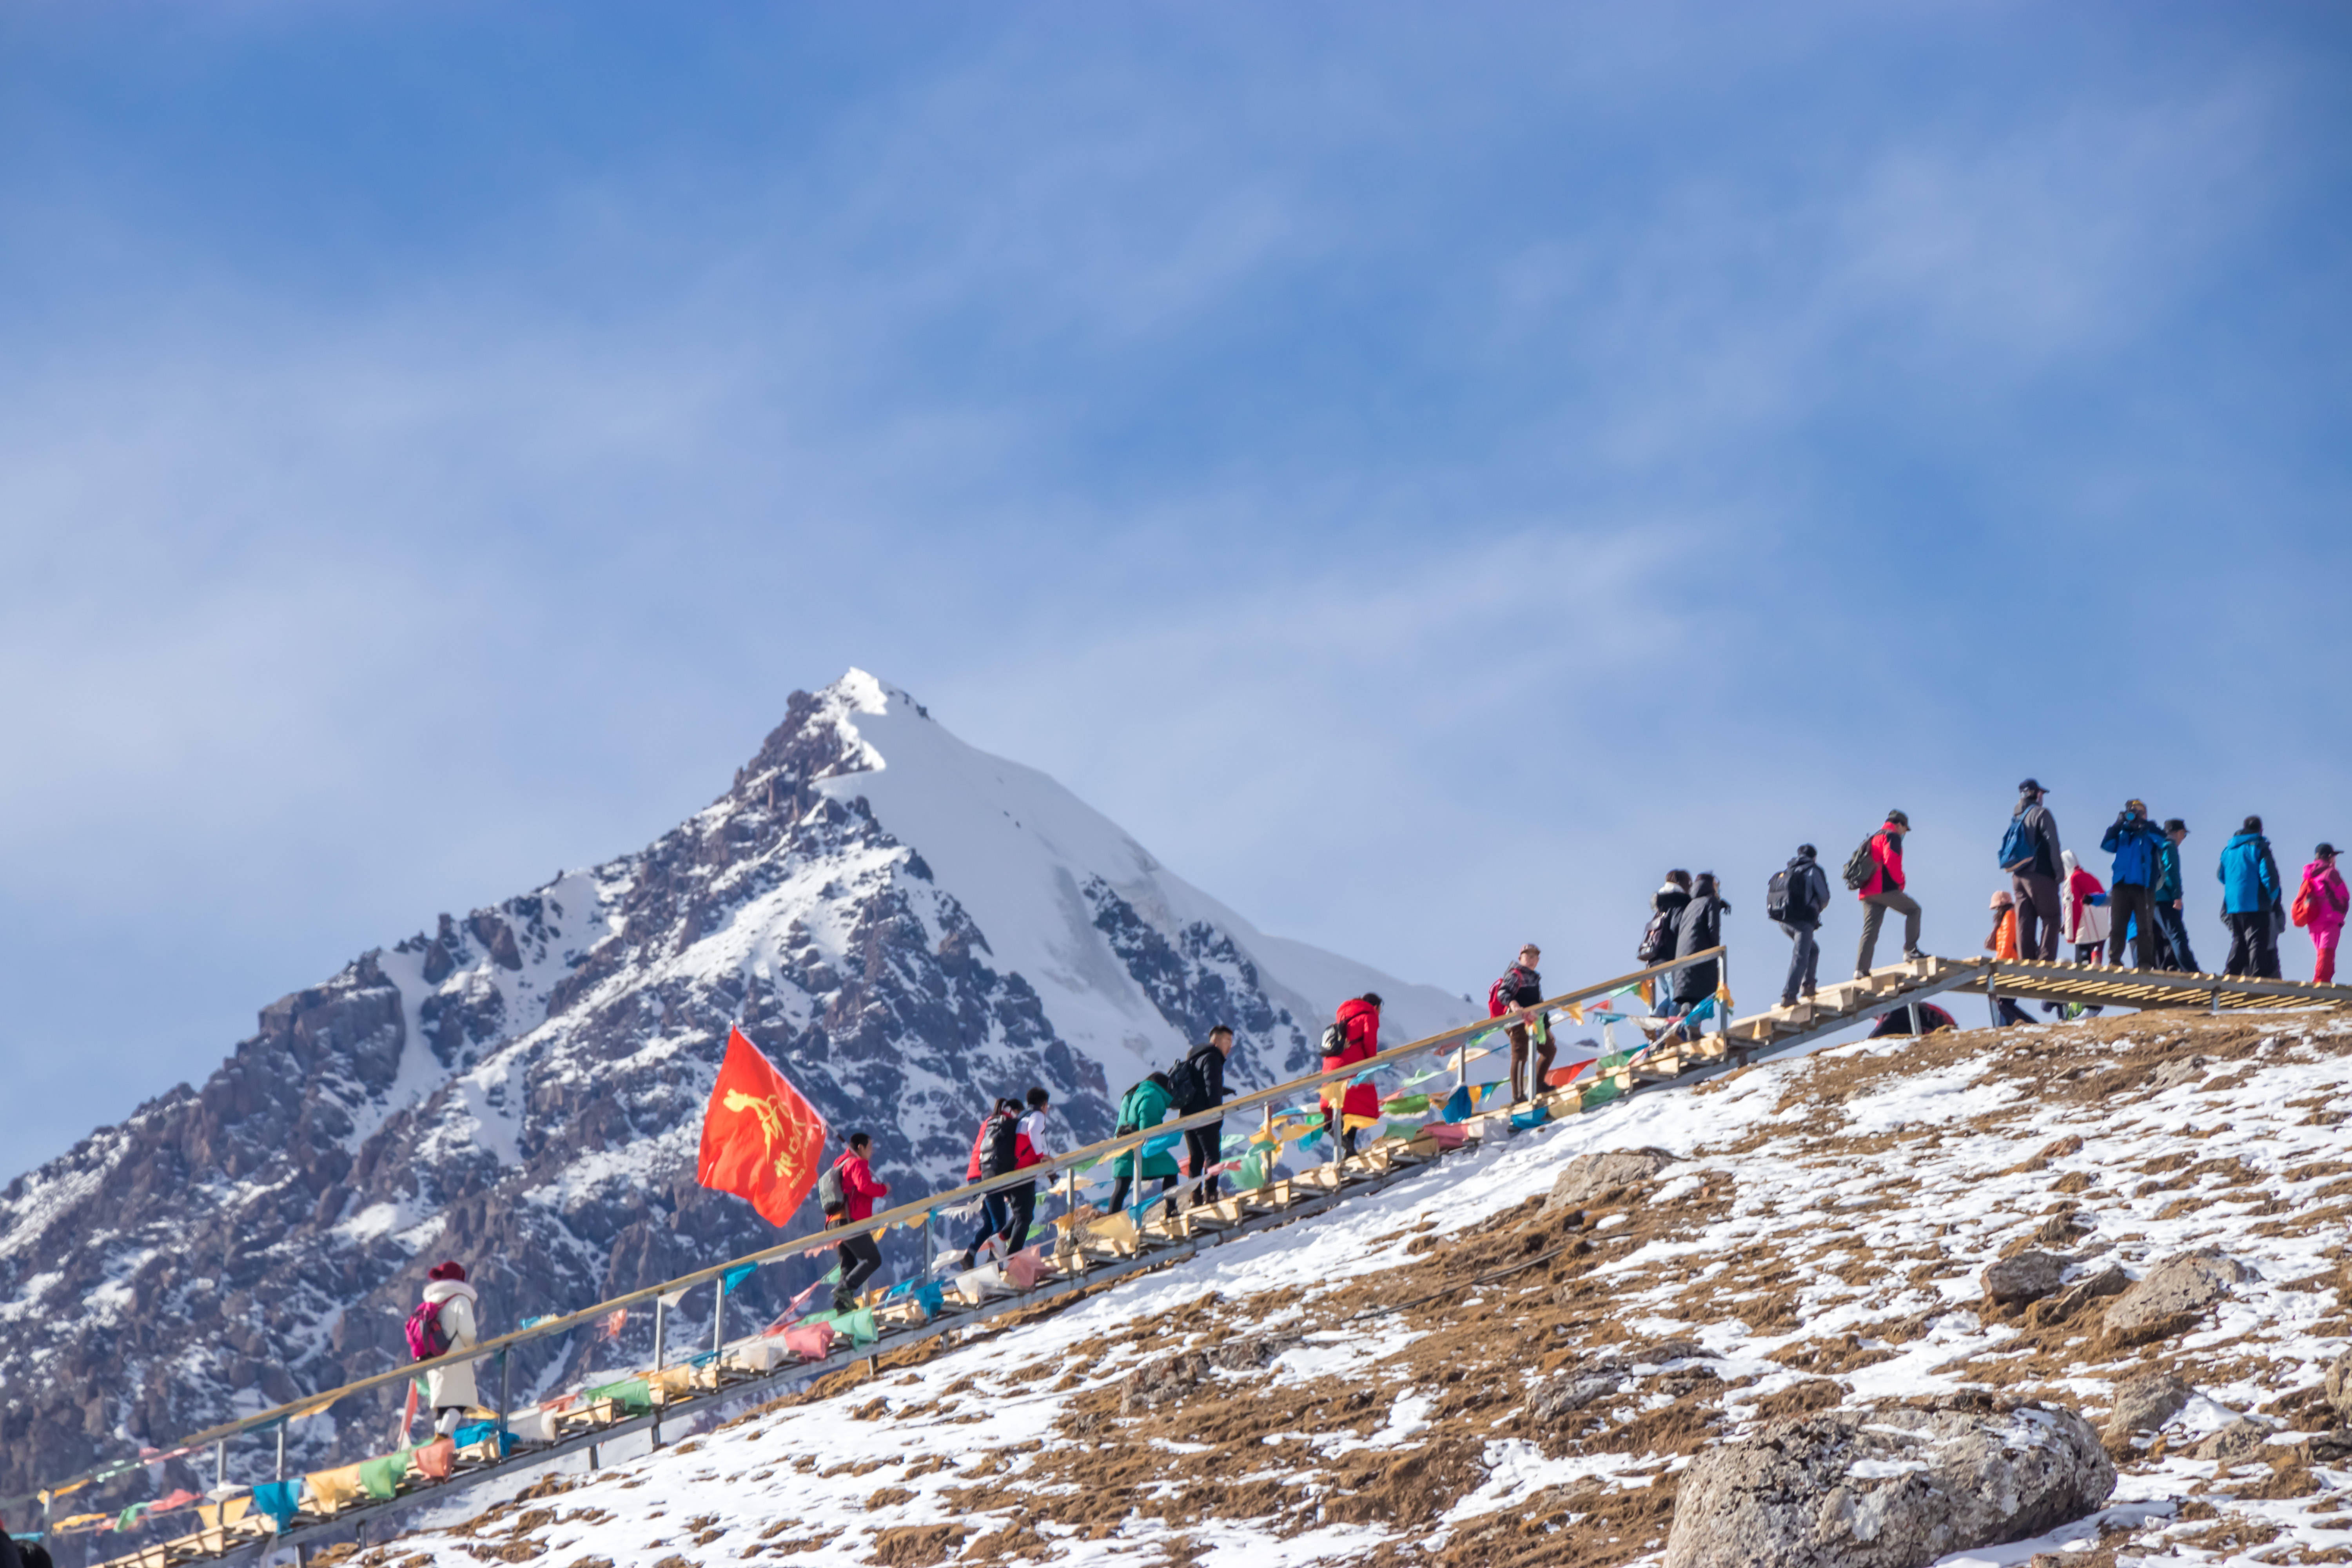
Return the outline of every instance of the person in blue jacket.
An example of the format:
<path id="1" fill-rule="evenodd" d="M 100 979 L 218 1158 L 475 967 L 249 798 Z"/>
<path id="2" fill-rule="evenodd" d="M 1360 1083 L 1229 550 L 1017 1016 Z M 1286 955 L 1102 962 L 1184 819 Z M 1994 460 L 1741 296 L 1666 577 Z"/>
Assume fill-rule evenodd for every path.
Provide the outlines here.
<path id="1" fill-rule="evenodd" d="M 2231 932 L 2231 945 L 2224 968 L 2225 973 L 2274 979 L 2281 977 L 2277 941 L 2283 883 L 2259 816 L 2249 816 L 2240 832 L 2230 839 L 2221 857 L 2218 874 L 2224 889 L 2224 916 Z"/>
<path id="2" fill-rule="evenodd" d="M 2158 879 L 2158 847 L 2165 842 L 2149 818 L 2144 801 L 2129 799 L 2101 841 L 2101 848 L 2114 857 L 2109 890 L 2110 931 L 2108 965 L 2120 966 L 2128 931 L 2131 940 L 2135 968 L 2157 968 L 2154 959 L 2157 944 L 2153 889 Z"/>

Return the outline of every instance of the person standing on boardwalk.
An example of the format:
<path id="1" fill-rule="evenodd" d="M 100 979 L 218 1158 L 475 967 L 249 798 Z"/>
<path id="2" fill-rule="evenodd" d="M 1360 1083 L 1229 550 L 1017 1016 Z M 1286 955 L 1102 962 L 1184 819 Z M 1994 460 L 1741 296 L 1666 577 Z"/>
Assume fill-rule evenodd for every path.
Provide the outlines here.
<path id="1" fill-rule="evenodd" d="M 1534 942 L 1524 944 L 1516 961 L 1490 988 L 1489 1016 L 1513 1016 L 1515 1020 L 1506 1026 L 1509 1046 L 1509 1074 L 1512 1103 L 1524 1102 L 1542 1089 L 1557 1051 L 1547 1025 L 1529 1011 L 1544 999 L 1539 972 L 1540 950 Z M 1536 1050 L 1532 1076 L 1528 1072 L 1531 1043 Z M 1540 1036 L 1531 1041 L 1531 1033 Z"/>
<path id="2" fill-rule="evenodd" d="M 2330 843 L 2318 844 L 2313 860 L 2305 868 L 2296 902 L 2315 948 L 2314 984 L 2326 984 L 2334 982 L 2338 941 L 2352 898 L 2336 866 L 2337 851 Z"/>
<path id="3" fill-rule="evenodd" d="M 2200 972 L 2186 927 L 2184 913 L 2185 892 L 2179 848 L 2189 833 L 2184 820 L 2177 817 L 2165 821 L 2163 837 L 2158 846 L 2158 871 L 2154 895 L 2157 921 L 2172 952 L 2175 969 L 2188 973 Z"/>
<path id="4" fill-rule="evenodd" d="M 2031 776 L 2020 784 L 2020 797 L 2002 851 L 2003 868 L 2012 875 L 2012 900 L 2018 921 L 2020 957 L 2055 961 L 2062 919 L 2060 880 L 2062 847 L 2054 819 L 2043 802 L 2046 791 Z"/>
<path id="5" fill-rule="evenodd" d="M 2007 891 L 1996 891 L 1990 901 L 1994 924 L 1983 946 L 1998 961 L 2015 961 L 2021 957 L 2020 920 L 2013 893 Z M 1999 994 L 1995 1027 L 2029 1023 L 2030 1017 L 2015 998 Z"/>
<path id="6" fill-rule="evenodd" d="M 2216 873 L 2224 887 L 2224 915 L 2232 937 L 2224 973 L 2273 979 L 2281 978 L 2277 944 L 2282 889 L 2281 879 L 2259 815 L 2246 817 L 2240 832 L 2227 842 Z"/>
<path id="7" fill-rule="evenodd" d="M 871 1218 L 877 1199 L 888 1196 L 890 1188 L 875 1177 L 870 1168 L 871 1134 L 859 1130 L 851 1133 L 844 1152 L 835 1163 L 842 1203 L 838 1216 L 828 1208 L 827 1222 L 846 1224 Z M 837 1245 L 836 1257 L 841 1274 L 831 1297 L 835 1311 L 854 1310 L 861 1289 L 881 1268 L 882 1260 L 877 1238 L 870 1233 L 863 1232 L 847 1237 Z"/>
<path id="8" fill-rule="evenodd" d="M 1668 871 L 1662 886 L 1652 897 L 1652 915 L 1636 952 L 1637 961 L 1645 966 L 1664 963 L 1675 955 L 1681 911 L 1690 903 L 1692 879 L 1688 870 L 1678 868 Z M 1661 1016 L 1672 1012 L 1676 993 L 1673 973 L 1658 976 L 1653 992 L 1652 1013 Z"/>
<path id="9" fill-rule="evenodd" d="M 1370 993 L 1339 1004 L 1333 1025 L 1326 1032 L 1322 1070 L 1328 1072 L 1369 1059 L 1378 1052 L 1378 1035 L 1382 1000 L 1377 994 Z M 1345 1156 L 1354 1154 L 1357 1129 L 1347 1125 L 1349 1117 L 1368 1121 L 1380 1114 L 1380 1094 L 1373 1083 L 1339 1081 L 1323 1087 L 1327 1130 L 1337 1139 Z"/>
<path id="10" fill-rule="evenodd" d="M 1864 905 L 1863 926 L 1853 977 L 1865 978 L 1873 967 L 1879 930 L 1886 911 L 1892 910 L 1905 916 L 1904 956 L 1907 961 L 1920 958 L 1922 908 L 1906 891 L 1903 866 L 1903 842 L 1910 828 L 1906 813 L 1899 809 L 1888 811 L 1884 825 L 1848 862 L 1847 883 L 1856 890 Z M 1867 868 L 1858 865 L 1867 854 Z"/>
<path id="11" fill-rule="evenodd" d="M 1211 1029 L 1207 1042 L 1194 1047 L 1170 1074 L 1173 1110 L 1181 1118 L 1219 1108 L 1230 1096 L 1223 1076 L 1236 1039 L 1231 1027 L 1220 1022 Z M 1184 1130 L 1187 1162 L 1194 1184 L 1192 1201 L 1195 1205 L 1214 1201 L 1222 1180 L 1213 1171 L 1219 1161 L 1223 1137 L 1221 1121 Z"/>
<path id="12" fill-rule="evenodd" d="M 434 1354 L 451 1354 L 473 1348 L 478 1337 L 478 1296 L 463 1265 L 450 1259 L 435 1266 L 429 1272 L 417 1315 L 429 1315 L 442 1346 Z M 469 1361 L 440 1363 L 426 1373 L 426 1398 L 435 1414 L 435 1431 L 441 1436 L 453 1435 L 479 1399 L 473 1363 Z"/>
<path id="13" fill-rule="evenodd" d="M 1792 940 L 1791 958 L 1780 998 L 1782 1007 L 1793 1006 L 1801 996 L 1809 998 L 1816 993 L 1819 952 L 1818 930 L 1830 898 L 1826 876 L 1818 864 L 1816 847 L 1805 843 L 1768 886 L 1766 912 Z"/>
<path id="14" fill-rule="evenodd" d="M 2158 847 L 2164 838 L 2149 819 L 2144 801 L 2129 799 L 2101 841 L 2101 849 L 2113 855 L 2109 897 L 2110 931 L 2108 965 L 2120 966 L 2127 935 L 2131 939 L 2134 967 L 2144 970 L 2158 967 L 2154 962 L 2157 941 L 2154 888 L 2158 879 Z"/>

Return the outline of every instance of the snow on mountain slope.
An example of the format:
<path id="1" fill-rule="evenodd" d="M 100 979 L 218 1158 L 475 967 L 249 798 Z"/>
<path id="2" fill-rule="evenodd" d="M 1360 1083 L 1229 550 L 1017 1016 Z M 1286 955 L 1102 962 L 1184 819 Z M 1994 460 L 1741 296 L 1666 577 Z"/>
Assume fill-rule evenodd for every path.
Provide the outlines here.
<path id="1" fill-rule="evenodd" d="M 740 1028 L 779 1063 L 837 1130 L 870 1129 L 881 1177 L 907 1194 L 954 1184 L 990 1096 L 1045 1085 L 1074 1139 L 1108 1133 L 1115 1094 L 1223 1019 L 1240 1031 L 1235 1079 L 1262 1084 L 1313 1066 L 1315 1036 L 1342 996 L 1374 988 L 1389 998 L 1392 1037 L 1429 1031 L 1470 1011 L 1462 1001 L 1264 934 L 1169 873 L 1124 833 L 1043 775 L 964 746 L 905 695 L 855 671 L 821 693 L 793 693 L 785 718 L 719 798 L 647 847 L 362 955 L 336 977 L 264 1008 L 257 1029 L 201 1088 L 178 1087 L 0 1194 L 0 1495 L 394 1363 L 424 1269 L 445 1255 L 470 1264 L 493 1331 L 772 1244 L 777 1236 L 742 1204 L 694 1184 L 700 1114 L 730 1029 Z M 294 1463 L 372 1451 L 385 1426 L 380 1399 L 295 1429 Z M 518 1357 L 519 1394 L 580 1371 L 592 1351 L 584 1340 Z M 762 1269 L 730 1310 L 772 1315 L 813 1268 Z M 201 1480 L 178 1462 L 89 1501 L 109 1507 Z M 634 1321 L 599 1357 L 642 1351 L 651 1324 Z"/>
<path id="2" fill-rule="evenodd" d="M 918 1565 L 949 1562 L 1443 1564 L 1449 1568 L 1658 1563 L 1693 1456 L 1801 1413 L 1923 1400 L 1993 1412 L 2020 1398 L 2074 1408 L 2105 1434 L 2120 1479 L 2103 1510 L 2027 1539 L 1951 1552 L 1947 1568 L 2160 1562 L 2336 1562 L 2350 1554 L 2352 1283 L 2343 1230 L 2352 1184 L 2339 1108 L 2352 1089 L 2352 1023 L 2299 1018 L 2139 1017 L 1843 1047 L 1633 1100 L 1458 1156 L 1312 1221 L 1241 1239 L 953 1351 L 908 1352 L 660 1451 L 540 1481 L 532 1496 L 386 1543 L 383 1563 L 462 1568 L 485 1556 L 712 1563 L 749 1557 Z M 2227 1287 L 2179 1313 L 2137 1285 L 2187 1254 L 2215 1260 Z M 1862 1463 L 1845 1475 L 1857 1517 L 1899 1505 L 1905 1466 Z M 1986 1270 L 2040 1249 L 2055 1259 L 2032 1300 L 1992 1300 Z M 1600 1174 L 1590 1155 L 1650 1150 L 1651 1173 Z M 2171 1375 L 2187 1386 L 2160 1406 L 2129 1391 Z M 1563 1177 L 1582 1189 L 1546 1204 Z"/>
<path id="3" fill-rule="evenodd" d="M 990 939 L 996 959 L 1036 986 L 1056 1030 L 1122 1085 L 1169 1061 L 1204 1032 L 1200 1016 L 1158 1004 L 1106 939 L 1106 922 L 1131 910 L 1160 937 L 1181 942 L 1188 932 L 1221 933 L 1255 973 L 1255 990 L 1291 1016 L 1276 1059 L 1263 1062 L 1264 1035 L 1244 1057 L 1244 1075 L 1258 1085 L 1313 1069 L 1306 1050 L 1339 998 L 1373 990 L 1383 995 L 1384 1037 L 1392 1043 L 1435 1032 L 1467 1016 L 1465 998 L 1402 982 L 1302 942 L 1265 937 L 1241 917 L 1171 873 L 1130 837 L 1045 773 L 973 749 L 950 735 L 907 695 L 854 670 L 824 695 L 839 725 L 864 742 L 870 770 L 831 778 L 822 787 L 839 800 L 863 795 L 891 836 L 922 852 L 940 886 L 950 890 Z"/>

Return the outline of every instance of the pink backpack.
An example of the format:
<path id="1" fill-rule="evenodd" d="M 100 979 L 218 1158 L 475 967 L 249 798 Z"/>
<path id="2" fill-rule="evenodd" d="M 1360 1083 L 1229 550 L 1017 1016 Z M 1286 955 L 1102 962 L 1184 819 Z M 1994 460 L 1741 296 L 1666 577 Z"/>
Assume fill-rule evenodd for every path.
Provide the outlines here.
<path id="1" fill-rule="evenodd" d="M 429 1360 L 446 1353 L 450 1347 L 450 1340 L 439 1322 L 439 1302 L 421 1302 L 411 1313 L 405 1326 L 407 1342 L 414 1361 Z"/>

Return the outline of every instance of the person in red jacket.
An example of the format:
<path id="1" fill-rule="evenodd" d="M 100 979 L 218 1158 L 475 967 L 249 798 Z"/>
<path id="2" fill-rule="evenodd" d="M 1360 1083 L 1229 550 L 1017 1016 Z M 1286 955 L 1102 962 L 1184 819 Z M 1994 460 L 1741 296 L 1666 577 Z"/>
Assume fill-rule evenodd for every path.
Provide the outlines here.
<path id="1" fill-rule="evenodd" d="M 1323 1071 L 1331 1071 L 1369 1059 L 1377 1053 L 1381 998 L 1376 994 L 1369 993 L 1340 1004 L 1334 1017 L 1347 1042 L 1341 1054 L 1323 1057 Z M 1354 1153 L 1356 1129 L 1346 1126 L 1346 1117 L 1376 1118 L 1381 1113 L 1378 1089 L 1370 1082 L 1351 1084 L 1343 1081 L 1324 1087 L 1326 1129 L 1338 1136 L 1344 1154 Z"/>
<path id="2" fill-rule="evenodd" d="M 1857 892 L 1865 908 L 1853 977 L 1865 978 L 1873 967 L 1879 930 L 1885 912 L 1891 909 L 1905 915 L 1905 959 L 1923 957 L 1920 948 L 1921 906 L 1906 893 L 1903 867 L 1903 841 L 1910 827 L 1906 814 L 1898 809 L 1888 812 L 1883 827 L 1867 841 L 1874 871 Z"/>
<path id="3" fill-rule="evenodd" d="M 888 1196 L 890 1188 L 875 1178 L 870 1167 L 871 1137 L 862 1131 L 851 1133 L 846 1149 L 835 1162 L 841 1181 L 844 1205 L 840 1223 L 852 1223 L 871 1218 L 877 1199 Z M 841 1275 L 832 1297 L 835 1310 L 854 1310 L 857 1291 L 882 1266 L 878 1245 L 872 1233 L 860 1232 L 845 1238 L 836 1247 Z"/>

